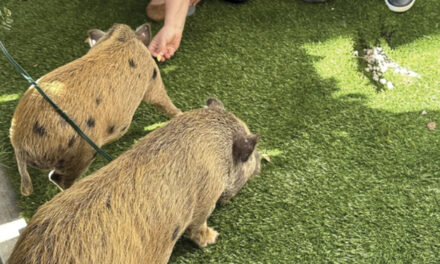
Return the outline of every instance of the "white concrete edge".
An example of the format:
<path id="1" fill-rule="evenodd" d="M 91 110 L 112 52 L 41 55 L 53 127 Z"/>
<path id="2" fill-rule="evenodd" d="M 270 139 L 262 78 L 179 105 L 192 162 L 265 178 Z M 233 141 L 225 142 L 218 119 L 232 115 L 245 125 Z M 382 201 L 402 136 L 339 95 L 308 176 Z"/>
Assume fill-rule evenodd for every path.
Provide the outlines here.
<path id="1" fill-rule="evenodd" d="M 10 240 L 19 236 L 20 235 L 19 231 L 25 227 L 26 227 L 26 222 L 23 218 L 19 218 L 19 219 L 0 225 L 0 243 Z"/>

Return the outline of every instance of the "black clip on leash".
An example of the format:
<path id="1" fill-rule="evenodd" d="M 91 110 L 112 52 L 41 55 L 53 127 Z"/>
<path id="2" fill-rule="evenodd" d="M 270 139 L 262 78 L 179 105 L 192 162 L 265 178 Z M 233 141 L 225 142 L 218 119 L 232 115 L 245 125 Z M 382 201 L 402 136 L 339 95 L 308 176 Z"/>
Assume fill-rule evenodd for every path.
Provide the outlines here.
<path id="1" fill-rule="evenodd" d="M 45 93 L 33 79 L 13 58 L 8 52 L 0 40 L 0 48 L 5 56 L 30 84 L 32 84 L 42 96 L 55 110 L 77 133 L 101 155 L 105 157 L 108 161 L 112 161 L 112 157 L 94 143 L 81 129 L 63 110 L 59 108 L 57 104 Z"/>

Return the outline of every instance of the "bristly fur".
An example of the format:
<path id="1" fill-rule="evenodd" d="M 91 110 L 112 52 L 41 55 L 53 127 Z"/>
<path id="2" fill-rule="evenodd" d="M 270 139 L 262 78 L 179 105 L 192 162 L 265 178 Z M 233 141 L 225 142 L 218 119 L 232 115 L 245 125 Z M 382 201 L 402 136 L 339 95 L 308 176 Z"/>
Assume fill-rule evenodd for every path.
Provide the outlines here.
<path id="1" fill-rule="evenodd" d="M 188 112 L 173 119 L 167 125 L 152 132 L 115 160 L 91 175 L 79 181 L 67 190 L 56 195 L 52 200 L 41 206 L 21 235 L 9 260 L 8 264 L 65 263 L 167 263 L 177 239 L 186 231 L 186 235 L 202 248 L 215 242 L 219 234 L 205 223 L 220 198 L 228 199 L 237 193 L 251 176 L 259 172 L 260 161 L 256 147 L 246 161 L 234 158 L 241 150 L 248 151 L 250 146 L 241 146 L 236 141 L 241 138 L 256 138 L 249 131 L 246 125 L 232 114 L 220 108 L 209 107 Z"/>
<path id="2" fill-rule="evenodd" d="M 125 25 L 116 24 L 112 27 L 107 34 L 90 34 L 100 38 L 86 55 L 51 72 L 41 78 L 38 83 L 42 88 L 87 134 L 99 147 L 121 137 L 127 130 L 121 128 L 129 126 L 136 109 L 143 100 L 158 107 L 169 115 L 174 116 L 182 113 L 172 103 L 166 92 L 159 71 L 153 79 L 153 73 L 158 68 L 144 43 L 137 38 L 135 32 Z M 76 133 L 55 111 L 31 85 L 19 102 L 13 117 L 10 132 L 11 141 L 14 148 L 20 173 L 22 177 L 22 194 L 29 195 L 32 191 L 32 183 L 26 168 L 27 164 L 38 164 L 40 169 L 47 170 L 57 169 L 56 175 L 60 175 L 59 180 L 55 183 L 63 189 L 68 188 L 78 176 L 84 172 L 92 161 L 94 150 L 83 140 L 78 137 L 73 141 Z M 64 160 L 63 167 L 54 168 L 60 159 Z M 111 134 L 108 129 L 113 126 Z M 147 34 L 143 34 L 144 40 Z"/>

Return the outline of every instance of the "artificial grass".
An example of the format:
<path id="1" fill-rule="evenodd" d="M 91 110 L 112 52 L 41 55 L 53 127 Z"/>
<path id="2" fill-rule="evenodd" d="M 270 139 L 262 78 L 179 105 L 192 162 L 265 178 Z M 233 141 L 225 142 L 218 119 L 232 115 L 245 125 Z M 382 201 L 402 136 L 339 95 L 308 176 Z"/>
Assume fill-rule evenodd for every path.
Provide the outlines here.
<path id="1" fill-rule="evenodd" d="M 222 100 L 226 107 L 247 122 L 253 131 L 262 135 L 260 149 L 273 155 L 270 163 L 264 162 L 261 175 L 248 183 L 239 195 L 228 204 L 216 209 L 208 223 L 221 233 L 217 244 L 201 250 L 185 239 L 178 241 L 170 263 L 438 263 L 440 259 L 440 143 L 438 130 L 430 131 L 425 126 L 430 121 L 439 122 L 440 52 L 440 2 L 436 0 L 417 1 L 414 7 L 404 15 L 389 12 L 382 0 L 351 1 L 337 0 L 321 5 L 306 4 L 301 1 L 285 0 L 281 1 L 251 0 L 243 5 L 235 5 L 219 0 L 201 2 L 194 15 L 188 18 L 180 50 L 173 59 L 159 65 L 170 97 L 179 108 L 186 110 L 200 107 L 208 96 L 215 96 Z M 11 33 L 2 33 L 2 39 L 12 55 L 36 78 L 86 53 L 88 48 L 83 42 L 87 30 L 93 28 L 107 29 L 115 22 L 130 24 L 133 28 L 145 22 L 145 2 L 132 0 L 82 1 L 37 0 L 21 1 L 7 1 L 3 4 L 13 11 L 14 22 Z M 19 193 L 19 178 L 8 137 L 8 130 L 17 99 L 29 85 L 0 55 L 0 159 L 8 168 L 15 190 Z M 402 65 L 421 74 L 420 80 L 386 73 L 396 86 L 393 90 L 382 90 L 362 70 L 364 65 L 352 55 L 354 50 L 381 43 L 391 58 Z M 121 139 L 104 148 L 114 156 L 129 148 L 133 142 L 155 128 L 154 124 L 167 121 L 166 117 L 149 105 L 141 104 L 128 133 Z M 30 217 L 40 205 L 51 198 L 58 190 L 47 181 L 46 174 L 31 170 L 35 191 L 33 195 L 19 198 L 24 217 Z M 98 158 L 89 169 L 88 175 L 106 164 L 103 158 Z M 154 30 L 158 30 L 161 24 L 153 23 Z"/>

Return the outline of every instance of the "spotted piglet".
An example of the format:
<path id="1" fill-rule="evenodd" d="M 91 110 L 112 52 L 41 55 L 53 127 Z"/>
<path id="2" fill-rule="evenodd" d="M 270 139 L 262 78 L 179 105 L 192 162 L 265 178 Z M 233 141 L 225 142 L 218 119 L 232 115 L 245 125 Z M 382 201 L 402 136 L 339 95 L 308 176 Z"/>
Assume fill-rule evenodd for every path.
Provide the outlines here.
<path id="1" fill-rule="evenodd" d="M 170 116 L 175 116 L 182 113 L 176 108 L 168 96 L 163 84 L 159 70 L 147 47 L 151 37 L 150 25 L 146 24 L 139 27 L 135 32 L 127 25 L 115 24 L 107 33 L 97 30 L 89 30 L 89 41 L 92 47 L 86 55 L 54 70 L 37 81 L 39 85 L 80 127 L 99 147 L 119 138 L 127 132 L 136 109 L 142 101 L 153 104 Z M 27 165 L 44 170 L 51 170 L 48 177 L 62 189 L 69 188 L 77 177 L 83 173 L 95 158 L 97 152 L 78 135 L 42 97 L 32 85 L 20 100 L 13 116 L 10 132 L 11 141 L 14 148 L 21 179 L 21 191 L 24 196 L 33 193 L 32 181 L 27 171 Z"/>

